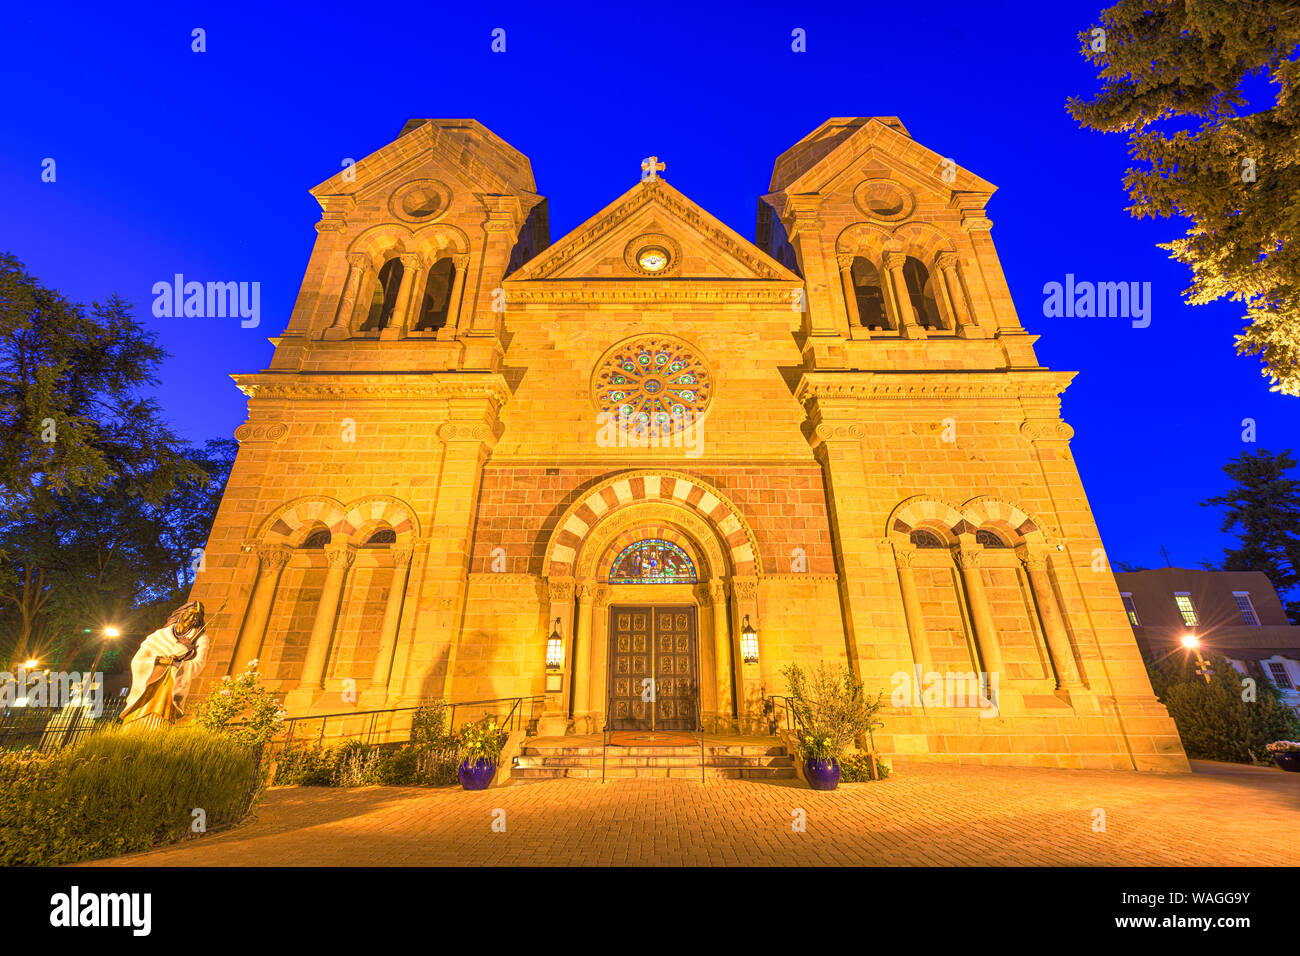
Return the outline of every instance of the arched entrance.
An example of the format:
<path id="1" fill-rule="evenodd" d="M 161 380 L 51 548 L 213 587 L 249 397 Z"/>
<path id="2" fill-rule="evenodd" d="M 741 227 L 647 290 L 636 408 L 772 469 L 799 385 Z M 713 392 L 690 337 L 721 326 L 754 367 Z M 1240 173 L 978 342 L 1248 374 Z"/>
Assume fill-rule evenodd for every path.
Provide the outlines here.
<path id="1" fill-rule="evenodd" d="M 669 473 L 637 473 L 603 481 L 567 512 L 548 544 L 546 565 L 553 598 L 551 619 L 558 617 L 572 636 L 565 662 L 564 701 L 579 734 L 604 728 L 607 714 L 627 729 L 696 729 L 701 718 L 706 731 L 733 729 L 743 680 L 735 623 L 746 613 L 757 619 L 752 587 L 734 587 L 735 583 L 753 581 L 756 568 L 752 535 L 731 504 L 716 491 L 696 479 Z"/>

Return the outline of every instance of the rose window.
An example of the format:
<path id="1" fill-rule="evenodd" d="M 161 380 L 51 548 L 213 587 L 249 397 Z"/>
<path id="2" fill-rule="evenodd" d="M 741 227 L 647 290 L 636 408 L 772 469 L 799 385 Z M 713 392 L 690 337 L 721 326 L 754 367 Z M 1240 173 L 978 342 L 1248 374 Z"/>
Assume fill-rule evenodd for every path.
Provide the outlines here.
<path id="1" fill-rule="evenodd" d="M 712 396 L 712 377 L 702 358 L 685 342 L 666 336 L 645 336 L 624 342 L 610 350 L 598 364 L 593 379 L 593 398 L 598 408 L 613 415 L 635 427 L 649 427 L 652 423 L 659 429 L 675 430 L 688 425 L 705 410 Z"/>

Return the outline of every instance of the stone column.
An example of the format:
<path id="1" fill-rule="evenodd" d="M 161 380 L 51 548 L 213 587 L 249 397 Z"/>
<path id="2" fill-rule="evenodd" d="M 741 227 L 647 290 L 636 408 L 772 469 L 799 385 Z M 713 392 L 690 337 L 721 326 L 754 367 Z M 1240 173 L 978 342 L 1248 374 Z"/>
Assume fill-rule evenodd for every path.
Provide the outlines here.
<path id="1" fill-rule="evenodd" d="M 299 686 L 303 689 L 314 691 L 323 687 L 327 665 L 341 597 L 347 573 L 355 558 L 356 551 L 349 546 L 327 550 L 328 570 L 315 616 Z"/>
<path id="2" fill-rule="evenodd" d="M 410 313 L 413 307 L 419 307 L 414 301 L 414 292 L 422 269 L 421 258 L 415 254 L 403 254 L 399 257 L 402 264 L 403 270 L 393 310 L 388 324 L 381 332 L 381 339 L 403 338 L 410 326 Z"/>
<path id="3" fill-rule="evenodd" d="M 372 678 L 372 688 L 387 688 L 392 667 L 409 575 L 412 552 L 406 549 L 392 551 L 394 563 L 392 579 L 381 625 L 380 642 Z"/>
<path id="4" fill-rule="evenodd" d="M 576 624 L 573 631 L 572 653 L 573 695 L 573 712 L 576 732 L 583 733 L 591 712 L 590 699 L 592 656 L 591 652 L 594 585 L 588 581 L 578 583 L 576 590 L 578 604 Z"/>
<path id="5" fill-rule="evenodd" d="M 900 252 L 886 252 L 883 256 L 883 263 L 885 267 L 885 280 L 889 290 L 889 299 L 893 306 L 900 336 L 904 338 L 923 339 L 927 338 L 927 333 L 918 323 L 912 308 L 903 272 L 903 267 L 907 258 L 905 254 Z"/>
<path id="6" fill-rule="evenodd" d="M 960 570 L 983 670 L 990 676 L 996 674 L 1000 685 L 1006 680 L 998 639 L 979 567 L 982 551 L 964 544 L 955 550 L 954 555 Z"/>
<path id="7" fill-rule="evenodd" d="M 959 336 L 967 338 L 982 338 L 986 336 L 982 329 L 972 320 L 959 269 L 959 256 L 952 252 L 942 252 L 936 259 L 936 265 L 940 273 L 939 290 L 943 295 L 954 324 L 954 330 Z"/>
<path id="8" fill-rule="evenodd" d="M 545 648 L 553 629 L 557 627 L 565 650 L 560 691 L 546 691 L 543 713 L 538 722 L 538 736 L 557 736 L 567 734 L 569 727 L 569 705 L 574 663 L 571 651 L 574 632 L 574 594 L 575 584 L 572 578 L 558 578 L 547 578 L 549 600 L 547 617 L 540 646 L 543 675 L 549 674 L 545 664 Z"/>
<path id="9" fill-rule="evenodd" d="M 323 337 L 327 339 L 345 339 L 353 334 L 353 319 L 362 282 L 370 266 L 370 257 L 362 253 L 353 253 L 346 256 L 349 267 L 342 295 L 339 302 L 333 322 L 324 332 Z"/>
<path id="10" fill-rule="evenodd" d="M 934 670 L 921 606 L 915 580 L 913 562 L 917 549 L 913 546 L 893 542 L 893 548 L 895 555 L 901 595 L 915 664 L 921 671 L 915 690 L 919 698 L 925 676 Z"/>
<path id="11" fill-rule="evenodd" d="M 1070 640 L 1048 571 L 1048 556 L 1043 550 L 1020 547 L 1015 550 L 1026 570 L 1035 604 L 1037 608 L 1051 659 L 1056 673 L 1058 690 L 1079 690 L 1084 688 L 1073 653 Z"/>
<path id="12" fill-rule="evenodd" d="M 852 264 L 855 256 L 851 254 L 837 254 L 836 259 L 839 267 L 849 329 L 850 337 L 856 337 L 869 331 L 862 326 L 852 276 Z"/>
<path id="13" fill-rule="evenodd" d="M 716 708 L 719 722 L 735 715 L 735 704 L 733 692 L 733 650 L 731 638 L 726 584 L 719 580 L 710 582 L 709 593 L 713 613 L 716 691 Z"/>
<path id="14" fill-rule="evenodd" d="M 471 257 L 466 254 L 452 256 L 455 273 L 449 301 L 447 321 L 443 329 L 438 330 L 439 337 L 454 337 L 459 329 L 462 307 L 462 301 L 465 284 L 465 279 Z"/>
<path id="15" fill-rule="evenodd" d="M 228 673 L 240 673 L 249 661 L 260 657 L 267 626 L 279 580 L 291 554 L 289 548 L 279 547 L 261 548 L 257 553 L 259 568 L 243 623 L 233 651 Z"/>
<path id="16" fill-rule="evenodd" d="M 733 577 L 731 588 L 738 628 L 743 628 L 743 623 L 748 616 L 750 625 L 759 636 L 759 663 L 755 665 L 744 662 L 741 630 L 737 632 L 735 649 L 733 656 L 737 704 L 736 708 L 741 732 L 751 731 L 761 718 L 761 695 L 765 662 L 762 646 L 762 634 L 757 605 L 757 579 L 753 577 Z"/>

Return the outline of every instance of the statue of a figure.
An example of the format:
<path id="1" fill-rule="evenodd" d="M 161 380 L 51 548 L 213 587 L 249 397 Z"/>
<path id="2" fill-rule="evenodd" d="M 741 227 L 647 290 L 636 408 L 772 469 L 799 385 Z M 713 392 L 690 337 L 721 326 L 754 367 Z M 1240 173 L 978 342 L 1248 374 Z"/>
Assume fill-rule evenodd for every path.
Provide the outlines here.
<path id="1" fill-rule="evenodd" d="M 123 722 L 153 727 L 173 723 L 184 715 L 179 705 L 194 678 L 202 669 L 208 656 L 209 640 L 204 633 L 206 626 L 203 604 L 194 600 L 173 612 L 164 626 L 146 637 L 131 662 L 132 680 L 131 691 L 120 717 Z"/>

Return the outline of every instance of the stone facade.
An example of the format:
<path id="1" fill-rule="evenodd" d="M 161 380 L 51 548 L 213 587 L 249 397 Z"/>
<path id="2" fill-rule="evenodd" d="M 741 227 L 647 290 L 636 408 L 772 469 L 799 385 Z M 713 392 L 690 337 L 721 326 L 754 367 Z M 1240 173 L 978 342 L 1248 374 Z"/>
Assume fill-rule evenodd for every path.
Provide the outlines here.
<path id="1" fill-rule="evenodd" d="M 217 608 L 206 686 L 257 657 L 296 715 L 406 705 L 432 695 L 460 701 L 547 693 L 546 641 L 553 628 L 564 637 L 563 679 L 546 704 L 553 719 L 581 733 L 605 721 L 612 606 L 696 606 L 699 702 L 709 728 L 754 730 L 766 695 L 785 693 L 784 665 L 843 661 L 892 700 L 875 743 L 883 751 L 938 761 L 1179 770 L 1187 767 L 1173 724 L 1153 696 L 1072 458 L 1058 402 L 1072 375 L 1043 369 L 1015 313 L 983 212 L 994 187 L 913 141 L 896 118 L 831 119 L 778 158 L 753 245 L 671 187 L 652 157 L 631 190 L 553 245 L 527 159 L 474 120 L 412 120 L 396 141 L 313 190 L 324 211 L 298 302 L 267 370 L 234 376 L 249 400 L 249 419 L 193 595 Z M 669 543 L 690 561 L 694 581 L 650 584 L 611 579 L 616 557 L 646 538 Z M 757 633 L 758 661 L 746 663 L 739 644 L 746 620 Z M 985 699 L 960 696 L 980 673 L 991 675 Z"/>

